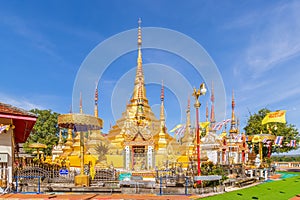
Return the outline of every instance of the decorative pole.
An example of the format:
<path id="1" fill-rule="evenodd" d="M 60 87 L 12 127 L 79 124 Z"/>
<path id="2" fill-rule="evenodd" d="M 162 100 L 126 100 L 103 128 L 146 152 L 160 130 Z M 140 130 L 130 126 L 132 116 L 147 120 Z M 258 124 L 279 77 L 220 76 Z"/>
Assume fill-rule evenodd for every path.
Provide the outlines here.
<path id="1" fill-rule="evenodd" d="M 194 88 L 193 96 L 195 97 L 195 102 L 194 106 L 196 110 L 196 131 L 197 149 L 197 162 L 198 166 L 197 167 L 198 172 L 197 175 L 199 176 L 201 175 L 201 171 L 200 154 L 200 141 L 199 124 L 199 109 L 201 105 L 198 99 L 200 95 L 205 95 L 206 91 L 205 85 L 203 82 L 200 86 L 200 89 L 198 89 Z M 200 183 L 201 183 L 201 181 L 197 182 Z"/>

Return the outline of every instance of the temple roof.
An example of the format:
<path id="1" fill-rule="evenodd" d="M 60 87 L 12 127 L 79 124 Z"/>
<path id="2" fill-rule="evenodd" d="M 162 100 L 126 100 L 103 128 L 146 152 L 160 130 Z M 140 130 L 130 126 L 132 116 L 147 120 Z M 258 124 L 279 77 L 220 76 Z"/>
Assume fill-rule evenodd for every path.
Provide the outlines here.
<path id="1" fill-rule="evenodd" d="M 2 103 L 0 101 L 0 118 L 2 118 L 11 119 L 11 123 L 15 126 L 14 132 L 15 140 L 16 143 L 22 143 L 26 141 L 37 119 L 37 115 L 20 108 L 8 104 Z"/>

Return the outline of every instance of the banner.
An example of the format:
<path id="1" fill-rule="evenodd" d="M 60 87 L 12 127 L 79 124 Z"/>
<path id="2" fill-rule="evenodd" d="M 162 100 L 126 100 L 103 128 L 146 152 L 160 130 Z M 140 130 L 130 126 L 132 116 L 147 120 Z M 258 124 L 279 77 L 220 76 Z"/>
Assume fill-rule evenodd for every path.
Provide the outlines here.
<path id="1" fill-rule="evenodd" d="M 282 144 L 283 136 L 277 136 L 274 143 L 277 145 L 281 145 Z"/>
<path id="2" fill-rule="evenodd" d="M 291 148 L 292 147 L 296 147 L 296 140 L 291 140 L 290 143 Z"/>
<path id="3" fill-rule="evenodd" d="M 262 121 L 262 124 L 267 124 L 265 123 L 273 122 L 286 123 L 285 114 L 286 114 L 286 110 L 281 110 L 279 111 L 273 112 L 267 113 L 267 114 Z"/>

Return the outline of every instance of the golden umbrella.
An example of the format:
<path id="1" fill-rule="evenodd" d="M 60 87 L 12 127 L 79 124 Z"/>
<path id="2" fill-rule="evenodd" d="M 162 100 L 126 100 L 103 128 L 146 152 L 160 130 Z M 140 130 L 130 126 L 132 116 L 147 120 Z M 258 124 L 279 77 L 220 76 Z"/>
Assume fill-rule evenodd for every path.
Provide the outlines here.
<path id="1" fill-rule="evenodd" d="M 40 155 L 39 150 L 39 149 L 43 149 L 47 148 L 47 145 L 40 143 L 36 142 L 38 143 L 33 143 L 29 144 L 28 148 L 29 147 L 32 148 L 36 148 L 37 150 L 37 156 L 39 159 L 39 153 Z"/>

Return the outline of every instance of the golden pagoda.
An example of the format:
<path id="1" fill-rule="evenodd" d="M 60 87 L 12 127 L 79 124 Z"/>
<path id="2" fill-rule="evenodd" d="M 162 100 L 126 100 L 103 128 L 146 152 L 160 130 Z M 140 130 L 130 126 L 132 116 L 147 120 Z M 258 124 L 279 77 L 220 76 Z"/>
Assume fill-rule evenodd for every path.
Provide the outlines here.
<path id="1" fill-rule="evenodd" d="M 130 170 L 136 172 L 153 170 L 167 165 L 167 163 L 184 162 L 182 166 L 186 166 L 190 156 L 193 156 L 194 142 L 195 134 L 191 131 L 190 106 L 188 106 L 187 115 L 187 127 L 183 143 L 178 141 L 167 133 L 164 109 L 164 85 L 162 84 L 160 99 L 161 100 L 160 113 L 160 118 L 157 119 L 150 107 L 146 94 L 142 61 L 142 40 L 141 21 L 139 18 L 138 25 L 138 35 L 137 42 L 138 46 L 137 53 L 137 65 L 132 96 L 121 116 L 111 128 L 109 132 L 106 136 L 102 135 L 101 131 L 103 124 L 102 120 L 98 116 L 98 89 L 96 86 L 94 116 L 83 114 L 81 93 L 80 95 L 80 112 L 64 114 L 58 117 L 58 123 L 59 127 L 67 130 L 68 134 L 67 140 L 63 145 L 61 136 L 60 142 L 53 150 L 53 162 L 61 163 L 61 161 L 68 162 L 69 167 L 82 168 L 84 164 L 92 163 L 92 167 L 99 167 L 104 168 L 111 164 L 118 169 Z M 76 129 L 76 126 L 89 127 L 93 128 L 86 131 Z M 99 153 L 103 148 L 108 150 Z"/>
<path id="2" fill-rule="evenodd" d="M 116 123 L 109 132 L 107 137 L 111 144 L 109 153 L 106 157 L 108 163 L 112 163 L 114 167 L 137 171 L 155 169 L 153 168 L 160 165 L 167 159 L 170 152 L 168 151 L 173 151 L 172 145 L 173 146 L 178 144 L 174 138 L 169 135 L 166 131 L 164 111 L 164 88 L 162 85 L 161 100 L 160 119 L 156 118 L 148 103 L 148 100 L 146 96 L 146 90 L 144 80 L 144 76 L 142 64 L 142 42 L 141 21 L 139 18 L 138 25 L 138 49 L 136 73 L 132 98 L 126 106 L 126 110 L 122 113 L 122 117 L 116 121 Z"/>

